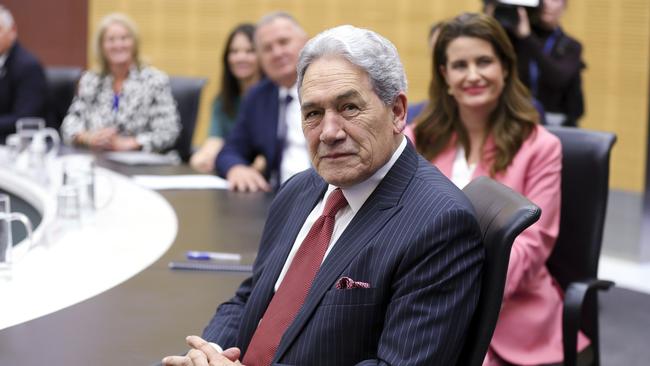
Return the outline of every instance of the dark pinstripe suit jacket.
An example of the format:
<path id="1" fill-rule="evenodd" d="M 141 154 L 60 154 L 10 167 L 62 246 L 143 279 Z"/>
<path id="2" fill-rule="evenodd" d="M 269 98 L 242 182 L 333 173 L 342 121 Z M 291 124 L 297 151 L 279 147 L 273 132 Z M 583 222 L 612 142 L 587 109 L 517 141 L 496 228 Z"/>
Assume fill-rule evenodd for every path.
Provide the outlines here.
<path id="1" fill-rule="evenodd" d="M 274 362 L 278 364 L 307 365 L 371 365 L 378 364 L 401 365 L 454 365 L 478 297 L 483 254 L 479 236 L 479 229 L 469 203 L 461 192 L 432 165 L 417 155 L 410 142 L 402 155 L 356 215 L 329 254 L 318 272 L 305 303 L 281 340 Z M 306 217 L 325 192 L 327 185 L 312 169 L 294 177 L 279 191 L 270 211 L 252 277 L 244 281 L 233 298 L 220 306 L 204 332 L 203 337 L 226 347 L 238 346 L 244 352 L 274 292 L 273 288 L 290 249 Z M 340 290 L 335 288 L 335 282 L 342 276 L 369 283 L 371 288 Z"/>

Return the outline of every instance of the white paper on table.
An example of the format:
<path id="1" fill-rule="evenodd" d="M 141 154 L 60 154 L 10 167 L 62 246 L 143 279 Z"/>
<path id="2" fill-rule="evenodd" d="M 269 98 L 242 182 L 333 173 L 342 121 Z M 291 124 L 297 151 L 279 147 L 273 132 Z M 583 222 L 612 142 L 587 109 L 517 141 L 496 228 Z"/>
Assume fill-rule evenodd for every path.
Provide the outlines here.
<path id="1" fill-rule="evenodd" d="M 171 175 L 167 176 L 153 175 L 134 175 L 132 178 L 136 184 L 155 190 L 176 189 L 229 189 L 229 184 L 225 179 L 212 175 Z"/>
<path id="2" fill-rule="evenodd" d="M 167 155 L 138 151 L 126 151 L 122 152 L 109 152 L 104 155 L 106 158 L 112 161 L 129 165 L 177 165 L 179 161 L 178 157 L 174 155 Z"/>

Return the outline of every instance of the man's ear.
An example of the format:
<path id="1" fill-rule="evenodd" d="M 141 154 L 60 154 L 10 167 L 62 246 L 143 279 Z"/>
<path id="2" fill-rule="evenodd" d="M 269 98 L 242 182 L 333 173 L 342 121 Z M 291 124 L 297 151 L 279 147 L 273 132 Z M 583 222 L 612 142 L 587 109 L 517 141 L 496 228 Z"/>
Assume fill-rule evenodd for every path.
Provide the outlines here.
<path id="1" fill-rule="evenodd" d="M 17 26 L 16 22 L 14 22 L 11 27 L 10 32 L 10 38 L 12 43 L 16 41 L 17 37 Z"/>
<path id="2" fill-rule="evenodd" d="M 396 98 L 392 106 L 393 122 L 393 130 L 394 134 L 401 134 L 406 124 L 407 112 L 407 99 L 406 95 L 401 91 Z"/>

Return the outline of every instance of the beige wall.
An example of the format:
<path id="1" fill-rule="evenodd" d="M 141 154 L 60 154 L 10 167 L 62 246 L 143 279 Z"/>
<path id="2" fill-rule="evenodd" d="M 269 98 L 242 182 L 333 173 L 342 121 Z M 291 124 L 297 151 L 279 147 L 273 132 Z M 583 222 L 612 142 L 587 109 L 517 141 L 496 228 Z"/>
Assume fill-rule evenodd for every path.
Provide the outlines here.
<path id="1" fill-rule="evenodd" d="M 480 7 L 480 0 L 408 0 L 400 1 L 372 0 L 90 0 L 89 28 L 92 32 L 98 19 L 110 11 L 122 11 L 134 18 L 140 28 L 143 41 L 143 53 L 151 63 L 170 74 L 208 77 L 210 81 L 204 92 L 195 139 L 197 145 L 205 138 L 209 124 L 210 104 L 218 88 L 222 47 L 229 30 L 240 22 L 255 21 L 262 15 L 273 10 L 286 10 L 293 14 L 303 25 L 311 36 L 331 26 L 348 23 L 373 29 L 390 39 L 396 44 L 405 66 L 409 83 L 409 100 L 414 101 L 424 100 L 430 75 L 430 66 L 426 38 L 430 24 L 463 11 L 477 11 Z M 614 150 L 611 177 L 611 187 L 640 192 L 644 186 L 647 127 L 650 3 L 646 0 L 572 0 L 564 20 L 565 29 L 583 42 L 588 68 L 584 75 L 587 113 L 581 124 L 586 128 L 616 132 L 619 139 Z"/>

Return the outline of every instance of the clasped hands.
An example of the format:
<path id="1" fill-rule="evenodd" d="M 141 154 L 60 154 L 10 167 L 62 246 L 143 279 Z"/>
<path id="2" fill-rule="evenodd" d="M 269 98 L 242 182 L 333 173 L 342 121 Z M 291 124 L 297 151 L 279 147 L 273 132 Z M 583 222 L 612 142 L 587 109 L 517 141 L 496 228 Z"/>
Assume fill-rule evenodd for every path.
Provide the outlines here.
<path id="1" fill-rule="evenodd" d="M 87 131 L 80 133 L 76 136 L 76 142 L 87 146 L 92 149 L 99 150 L 128 151 L 133 150 L 137 150 L 142 147 L 137 141 L 135 137 L 129 136 L 123 136 L 119 134 L 117 129 L 113 127 L 107 127 L 109 128 L 104 128 L 94 131 Z"/>
<path id="2" fill-rule="evenodd" d="M 187 336 L 186 342 L 190 349 L 185 356 L 168 356 L 162 359 L 163 366 L 210 366 L 233 365 L 242 365 L 239 360 L 241 353 L 240 349 L 235 347 L 227 349 L 220 353 L 209 343 L 203 339 L 197 336 Z"/>

